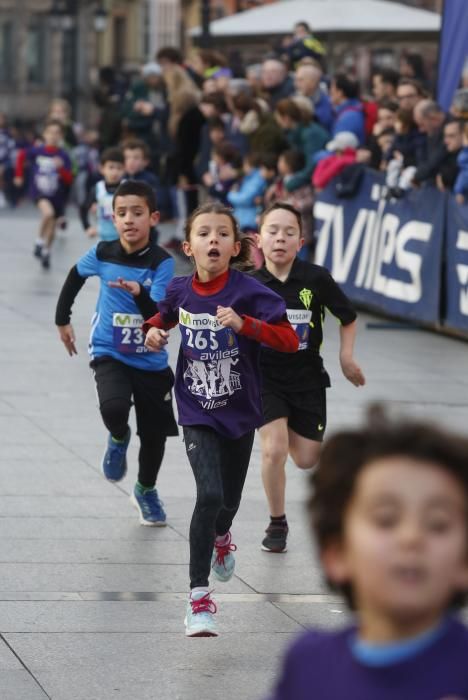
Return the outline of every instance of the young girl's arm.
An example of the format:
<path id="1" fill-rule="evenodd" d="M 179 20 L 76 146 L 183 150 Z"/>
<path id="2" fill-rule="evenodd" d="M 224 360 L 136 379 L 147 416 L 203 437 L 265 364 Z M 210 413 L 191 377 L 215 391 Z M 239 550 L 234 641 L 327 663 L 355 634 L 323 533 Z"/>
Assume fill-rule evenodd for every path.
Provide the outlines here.
<path id="1" fill-rule="evenodd" d="M 168 330 L 176 326 L 178 322 L 177 321 L 169 322 L 164 322 L 159 312 L 147 320 L 146 320 L 142 327 L 143 331 L 146 335 L 145 342 L 145 346 L 151 351 L 158 352 L 167 344 L 169 335 Z"/>
<path id="2" fill-rule="evenodd" d="M 365 385 L 365 378 L 363 372 L 353 359 L 353 353 L 356 330 L 356 320 L 351 323 L 340 326 L 340 363 L 344 376 L 356 387 Z"/>
<path id="3" fill-rule="evenodd" d="M 294 353 L 298 350 L 299 344 L 299 339 L 293 328 L 287 320 L 283 320 L 276 323 L 269 323 L 244 315 L 240 316 L 230 307 L 223 307 L 219 306 L 217 310 L 217 319 L 221 325 L 232 328 L 236 332 L 260 343 L 264 344 L 277 351 Z"/>

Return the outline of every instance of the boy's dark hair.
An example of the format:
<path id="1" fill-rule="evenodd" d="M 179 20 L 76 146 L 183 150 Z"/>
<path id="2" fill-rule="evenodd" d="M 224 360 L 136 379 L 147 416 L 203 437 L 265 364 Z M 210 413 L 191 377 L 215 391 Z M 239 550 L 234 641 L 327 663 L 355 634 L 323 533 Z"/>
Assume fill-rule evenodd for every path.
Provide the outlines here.
<path id="1" fill-rule="evenodd" d="M 240 93 L 233 98 L 233 104 L 234 110 L 239 112 L 244 115 L 251 111 L 255 111 L 260 118 L 262 115 L 262 109 L 259 103 L 252 97 L 244 93 Z"/>
<path id="2" fill-rule="evenodd" d="M 376 136 L 377 141 L 380 137 L 384 136 L 388 136 L 392 135 L 392 136 L 396 135 L 396 132 L 394 128 L 392 127 L 388 127 L 384 129 Z"/>
<path id="3" fill-rule="evenodd" d="M 396 89 L 399 81 L 400 80 L 400 76 L 399 72 L 392 68 L 379 68 L 374 71 L 374 76 L 380 76 L 382 82 L 388 84 L 392 85 L 393 88 Z"/>
<path id="4" fill-rule="evenodd" d="M 195 220 L 198 216 L 205 214 L 214 214 L 227 216 L 231 222 L 234 234 L 235 240 L 241 242 L 241 248 L 238 256 L 231 258 L 230 266 L 240 270 L 251 270 L 253 266 L 251 258 L 251 251 L 254 245 L 251 238 L 242 234 L 237 220 L 235 217 L 232 209 L 224 205 L 218 201 L 203 204 L 193 211 L 186 221 L 184 229 L 185 240 L 189 242 L 192 227 Z"/>
<path id="5" fill-rule="evenodd" d="M 214 129 L 218 129 L 223 131 L 224 132 L 226 128 L 226 126 L 224 122 L 221 118 L 222 117 L 213 117 L 207 120 L 207 124 L 208 132 Z"/>
<path id="6" fill-rule="evenodd" d="M 259 165 L 268 169 L 269 170 L 273 170 L 277 173 L 277 166 L 278 156 L 273 153 L 262 153 L 259 159 Z"/>
<path id="7" fill-rule="evenodd" d="M 148 146 L 143 140 L 137 139 L 129 139 L 124 141 L 122 145 L 123 152 L 125 153 L 125 150 L 141 150 L 143 154 L 145 160 L 149 160 L 150 156 L 150 151 Z"/>
<path id="8" fill-rule="evenodd" d="M 359 97 L 359 86 L 357 82 L 343 73 L 338 73 L 332 77 L 332 81 L 337 89 L 343 92 L 344 96 L 348 99 L 354 99 Z"/>
<path id="9" fill-rule="evenodd" d="M 225 97 L 223 93 L 218 91 L 202 96 L 200 102 L 202 104 L 209 104 L 215 107 L 218 112 L 222 114 L 228 111 Z"/>
<path id="10" fill-rule="evenodd" d="M 260 217 L 259 221 L 258 230 L 260 231 L 263 225 L 266 218 L 272 211 L 280 209 L 288 211 L 294 215 L 297 221 L 299 228 L 301 238 L 302 236 L 302 219 L 301 214 L 298 209 L 288 202 L 280 201 L 275 201 L 263 211 Z"/>
<path id="11" fill-rule="evenodd" d="M 396 113 L 398 111 L 399 107 L 398 102 L 394 100 L 387 98 L 382 98 L 384 99 L 379 100 L 377 104 L 378 104 L 378 109 L 385 109 Z"/>
<path id="12" fill-rule="evenodd" d="M 182 54 L 178 48 L 170 46 L 165 46 L 158 51 L 156 55 L 156 60 L 159 62 L 161 59 L 166 60 L 179 65 L 183 64 L 183 58 Z"/>
<path id="13" fill-rule="evenodd" d="M 457 481 L 464 492 L 465 500 L 468 507 L 468 440 L 429 423 L 410 420 L 390 420 L 379 404 L 369 407 L 367 421 L 363 427 L 339 432 L 326 441 L 321 454 L 319 467 L 311 478 L 312 494 L 308 503 L 312 526 L 320 551 L 333 542 L 342 541 L 344 537 L 344 520 L 360 474 L 366 466 L 375 460 L 397 456 L 404 456 L 414 460 L 428 462 L 451 474 Z M 342 593 L 351 609 L 355 609 L 354 598 L 351 584 L 339 586 L 328 580 L 331 588 Z M 468 592 L 455 594 L 449 607 L 462 607 Z"/>
<path id="14" fill-rule="evenodd" d="M 63 135 L 64 131 L 64 127 L 61 121 L 60 121 L 56 119 L 47 119 L 44 124 L 43 129 L 44 130 L 48 128 L 49 127 L 54 126 L 59 127 Z"/>
<path id="15" fill-rule="evenodd" d="M 252 168 L 255 168 L 259 167 L 260 160 L 261 156 L 258 152 L 248 152 L 243 155 L 243 161 L 247 162 Z"/>
<path id="16" fill-rule="evenodd" d="M 306 160 L 303 152 L 296 149 L 289 149 L 281 153 L 280 157 L 282 157 L 293 174 L 301 170 L 305 167 Z"/>
<path id="17" fill-rule="evenodd" d="M 123 152 L 120 148 L 116 147 L 109 147 L 102 152 L 100 156 L 100 164 L 103 165 L 107 162 L 115 162 L 119 163 L 123 165 L 124 163 L 124 156 Z"/>
<path id="18" fill-rule="evenodd" d="M 240 168 L 242 164 L 242 158 L 239 150 L 234 147 L 229 141 L 223 141 L 214 148 L 214 153 L 231 165 L 235 168 Z"/>
<path id="19" fill-rule="evenodd" d="M 419 81 L 419 80 L 412 78 L 401 78 L 398 82 L 398 87 L 408 85 L 413 87 L 418 95 L 421 97 L 425 97 L 429 94 L 427 92 Z"/>
<path id="20" fill-rule="evenodd" d="M 157 211 L 157 202 L 155 193 L 151 186 L 146 183 L 147 182 L 128 179 L 120 183 L 114 194 L 112 201 L 112 208 L 115 209 L 115 202 L 117 197 L 121 196 L 134 195 L 140 197 L 145 200 L 148 206 L 150 213 Z"/>

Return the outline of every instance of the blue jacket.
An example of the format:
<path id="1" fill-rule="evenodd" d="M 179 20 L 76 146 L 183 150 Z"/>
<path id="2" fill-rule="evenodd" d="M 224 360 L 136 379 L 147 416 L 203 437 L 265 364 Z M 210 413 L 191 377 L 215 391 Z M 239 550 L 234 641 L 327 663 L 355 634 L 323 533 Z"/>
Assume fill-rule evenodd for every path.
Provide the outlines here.
<path id="1" fill-rule="evenodd" d="M 329 96 L 320 90 L 318 98 L 315 102 L 313 97 L 312 102 L 314 109 L 314 113 L 315 117 L 318 121 L 327 131 L 331 132 L 334 118 L 333 109 Z"/>
<path id="2" fill-rule="evenodd" d="M 358 99 L 349 99 L 344 102 L 335 108 L 335 119 L 332 130 L 333 137 L 339 132 L 348 131 L 354 133 L 358 139 L 361 146 L 365 141 L 365 117 L 361 101 Z"/>
<path id="3" fill-rule="evenodd" d="M 256 197 L 263 195 L 265 189 L 266 183 L 261 174 L 259 169 L 254 169 L 243 177 L 238 191 L 230 191 L 227 196 L 228 201 L 234 208 L 234 213 L 239 223 L 240 229 L 257 229 L 256 219 L 257 211 L 257 206 L 255 202 Z"/>
<path id="4" fill-rule="evenodd" d="M 468 198 L 468 147 L 463 147 L 457 157 L 457 163 L 460 170 L 457 177 L 453 190 L 455 194 L 461 194 Z"/>

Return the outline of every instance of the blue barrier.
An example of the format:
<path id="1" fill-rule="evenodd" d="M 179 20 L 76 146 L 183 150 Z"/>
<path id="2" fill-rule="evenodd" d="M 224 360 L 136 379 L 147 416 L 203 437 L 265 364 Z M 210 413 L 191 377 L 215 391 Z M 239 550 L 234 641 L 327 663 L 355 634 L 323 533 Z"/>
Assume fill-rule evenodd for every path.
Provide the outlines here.
<path id="1" fill-rule="evenodd" d="M 435 188 L 430 187 L 408 191 L 402 199 L 386 201 L 382 196 L 383 176 L 370 170 L 365 172 L 357 197 L 342 200 L 335 193 L 333 182 L 318 196 L 314 209 L 317 235 L 316 263 L 326 266 L 351 300 L 370 306 L 384 313 L 413 321 L 434 324 L 442 323 L 458 330 L 468 330 L 468 207 L 461 207 Z M 441 319 L 441 299 L 446 299 L 446 311 Z M 445 259 L 447 274 L 443 277 L 442 266 Z M 447 282 L 441 287 L 443 278 Z"/>
<path id="2" fill-rule="evenodd" d="M 444 325 L 455 329 L 468 331 L 468 205 L 457 205 L 451 196 L 448 201 L 446 223 L 446 266 L 445 271 L 446 289 Z"/>

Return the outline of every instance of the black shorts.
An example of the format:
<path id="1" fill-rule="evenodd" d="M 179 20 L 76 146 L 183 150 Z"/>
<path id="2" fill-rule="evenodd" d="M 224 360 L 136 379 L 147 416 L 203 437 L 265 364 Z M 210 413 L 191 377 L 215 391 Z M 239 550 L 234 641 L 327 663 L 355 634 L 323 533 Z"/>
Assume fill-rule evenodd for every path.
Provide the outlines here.
<path id="1" fill-rule="evenodd" d="M 43 196 L 39 196 L 34 200 L 35 204 L 42 200 L 48 201 L 53 207 L 54 213 L 55 218 L 59 218 L 64 216 L 65 212 L 65 207 L 66 203 L 62 199 L 58 199 L 50 198 Z"/>
<path id="2" fill-rule="evenodd" d="M 174 415 L 172 401 L 172 389 L 174 382 L 174 376 L 171 368 L 158 371 L 148 371 L 135 368 L 108 356 L 94 359 L 90 364 L 94 374 L 100 407 L 107 401 L 115 399 L 122 399 L 134 404 L 136 414 L 138 433 L 141 436 L 156 430 L 168 436 L 178 436 L 178 428 Z"/>
<path id="3" fill-rule="evenodd" d="M 288 420 L 288 427 L 302 437 L 319 442 L 323 441 L 326 425 L 326 389 L 319 387 L 313 391 L 301 392 L 286 392 L 279 390 L 266 390 L 262 392 L 263 411 L 266 424 L 285 416 Z"/>

